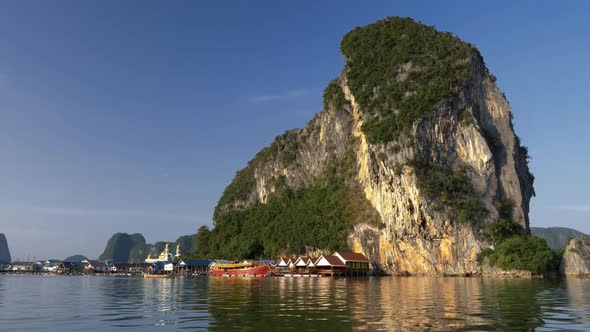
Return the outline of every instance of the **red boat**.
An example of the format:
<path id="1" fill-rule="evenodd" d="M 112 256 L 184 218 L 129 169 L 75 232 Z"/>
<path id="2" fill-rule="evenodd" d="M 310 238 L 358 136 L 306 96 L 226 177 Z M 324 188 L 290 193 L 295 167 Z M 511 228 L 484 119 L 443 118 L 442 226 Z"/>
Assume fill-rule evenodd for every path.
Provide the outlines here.
<path id="1" fill-rule="evenodd" d="M 250 262 L 244 263 L 232 263 L 228 264 L 216 263 L 212 266 L 212 271 L 211 269 L 210 275 L 215 276 L 225 276 L 223 275 L 232 276 L 266 276 L 270 274 L 270 266 L 260 265 L 256 265 Z"/>

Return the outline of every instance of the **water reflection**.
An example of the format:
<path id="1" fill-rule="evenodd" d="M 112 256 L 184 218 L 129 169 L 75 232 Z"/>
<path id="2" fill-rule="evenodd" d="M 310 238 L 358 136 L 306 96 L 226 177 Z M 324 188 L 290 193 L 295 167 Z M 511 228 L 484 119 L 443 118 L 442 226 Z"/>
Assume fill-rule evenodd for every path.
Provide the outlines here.
<path id="1" fill-rule="evenodd" d="M 301 330 L 314 331 L 324 330 L 337 331 L 350 331 L 354 325 L 347 303 L 347 289 L 341 285 L 344 281 L 328 278 L 211 278 L 209 282 L 211 294 L 215 294 L 210 299 L 210 307 L 212 330 L 249 329 Z"/>
<path id="2" fill-rule="evenodd" d="M 147 279 L 80 276 L 65 277 L 0 275 L 0 319 L 4 330 L 44 330 L 56 324 L 73 331 L 88 328 L 107 331 L 117 328 L 135 331 L 179 329 L 223 331 L 228 330 L 374 331 L 421 330 L 544 330 L 567 329 L 590 330 L 590 279 L 546 280 L 512 280 L 469 278 L 386 277 L 382 278 L 206 278 Z"/>
<path id="3" fill-rule="evenodd" d="M 0 311 L 2 311 L 4 306 L 5 298 L 5 279 L 0 276 Z"/>

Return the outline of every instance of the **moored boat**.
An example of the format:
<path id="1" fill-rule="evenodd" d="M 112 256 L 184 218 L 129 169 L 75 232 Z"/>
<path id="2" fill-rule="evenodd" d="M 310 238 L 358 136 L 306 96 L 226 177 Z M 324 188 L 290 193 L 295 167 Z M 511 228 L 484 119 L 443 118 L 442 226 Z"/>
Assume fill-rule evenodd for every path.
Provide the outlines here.
<path id="1" fill-rule="evenodd" d="M 232 276 L 266 276 L 270 274 L 270 266 L 266 265 L 257 265 L 251 262 L 246 262 L 244 263 L 229 263 L 227 264 L 217 263 L 213 265 L 211 270 L 210 275 L 215 276 L 225 276 L 223 275 Z"/>

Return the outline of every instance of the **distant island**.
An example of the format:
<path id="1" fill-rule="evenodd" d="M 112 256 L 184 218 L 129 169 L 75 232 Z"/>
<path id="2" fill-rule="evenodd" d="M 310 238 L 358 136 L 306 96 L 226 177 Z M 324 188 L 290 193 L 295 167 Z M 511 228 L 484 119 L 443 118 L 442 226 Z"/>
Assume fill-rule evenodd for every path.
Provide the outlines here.
<path id="1" fill-rule="evenodd" d="M 6 237 L 3 233 L 0 233 L 0 261 L 7 262 L 11 262 L 11 258 L 10 251 L 8 245 L 8 243 Z"/>
<path id="2" fill-rule="evenodd" d="M 531 234 L 542 238 L 546 240 L 549 247 L 553 249 L 563 249 L 567 246 L 570 239 L 576 237 L 588 237 L 588 235 L 584 233 L 574 229 L 563 227 L 531 227 Z"/>
<path id="3" fill-rule="evenodd" d="M 138 233 L 131 234 L 123 233 L 115 233 L 108 241 L 103 252 L 99 257 L 100 260 L 110 260 L 122 263 L 142 263 L 149 255 L 157 257 L 160 252 L 162 252 L 167 244 L 174 249 L 178 243 L 185 253 L 191 253 L 195 251 L 195 235 L 187 235 L 181 236 L 174 242 L 157 242 L 154 244 L 148 244 L 142 234 Z"/>

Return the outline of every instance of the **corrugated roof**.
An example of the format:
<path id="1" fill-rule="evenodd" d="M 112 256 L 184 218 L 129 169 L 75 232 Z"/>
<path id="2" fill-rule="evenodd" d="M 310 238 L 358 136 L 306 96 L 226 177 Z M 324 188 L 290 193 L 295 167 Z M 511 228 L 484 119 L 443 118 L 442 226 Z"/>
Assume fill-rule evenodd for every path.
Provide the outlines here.
<path id="1" fill-rule="evenodd" d="M 336 256 L 332 255 L 321 255 L 315 263 L 316 267 L 317 266 L 319 261 L 322 257 L 326 259 L 331 266 L 342 267 L 346 267 L 346 265 L 341 259 Z"/>
<path id="2" fill-rule="evenodd" d="M 356 262 L 370 262 L 363 254 L 354 252 L 337 252 L 339 255 L 347 261 Z"/>

